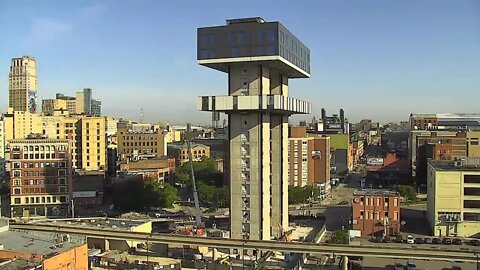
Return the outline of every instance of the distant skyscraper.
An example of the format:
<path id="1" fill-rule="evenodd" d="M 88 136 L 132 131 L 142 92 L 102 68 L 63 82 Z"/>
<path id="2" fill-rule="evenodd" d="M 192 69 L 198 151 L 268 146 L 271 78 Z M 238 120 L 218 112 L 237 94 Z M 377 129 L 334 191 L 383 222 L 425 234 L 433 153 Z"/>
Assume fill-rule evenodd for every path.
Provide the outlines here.
<path id="1" fill-rule="evenodd" d="M 84 91 L 78 92 L 76 94 L 76 108 L 77 114 L 85 114 L 89 115 L 91 114 L 92 96 L 92 91 L 90 88 L 86 88 L 82 90 Z"/>
<path id="2" fill-rule="evenodd" d="M 231 237 L 235 239 L 252 239 L 269 240 L 280 235 L 282 230 L 287 230 L 288 224 L 288 116 L 297 113 L 310 113 L 310 103 L 289 97 L 289 78 L 310 78 L 310 50 L 279 22 L 266 22 L 261 18 L 247 18 L 242 19 L 227 20 L 227 25 L 213 27 L 199 28 L 197 40 L 198 63 L 228 74 L 228 96 L 201 96 L 198 104 L 199 110 L 222 112 L 228 114 L 229 130 L 229 171 L 231 202 L 230 213 Z"/>
<path id="3" fill-rule="evenodd" d="M 91 115 L 96 117 L 100 117 L 101 115 L 101 100 L 96 99 L 92 99 L 91 102 Z"/>
<path id="4" fill-rule="evenodd" d="M 28 56 L 24 56 L 19 58 L 12 58 L 9 76 L 9 107 L 13 108 L 14 111 L 27 111 L 31 113 L 37 113 L 37 87 L 36 64 L 34 57 Z"/>

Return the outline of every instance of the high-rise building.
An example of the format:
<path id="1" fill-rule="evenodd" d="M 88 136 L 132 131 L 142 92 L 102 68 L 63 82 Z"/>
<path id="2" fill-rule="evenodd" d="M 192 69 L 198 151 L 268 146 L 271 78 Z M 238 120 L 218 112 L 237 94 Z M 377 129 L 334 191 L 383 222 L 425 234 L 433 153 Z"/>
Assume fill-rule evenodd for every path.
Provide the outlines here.
<path id="1" fill-rule="evenodd" d="M 307 185 L 319 187 L 323 191 L 322 194 L 324 196 L 330 191 L 330 174 L 331 168 L 330 139 L 328 136 L 320 137 L 307 136 L 306 127 L 304 126 L 290 127 L 289 144 L 289 183 L 293 186 L 305 186 Z"/>
<path id="2" fill-rule="evenodd" d="M 71 168 L 71 159 L 68 140 L 62 139 L 49 139 L 45 136 L 32 134 L 25 139 L 16 139 L 9 141 L 10 153 L 10 164 L 11 174 L 10 178 L 11 192 L 11 210 L 12 216 L 21 216 L 26 217 L 34 215 L 43 216 L 67 216 L 72 193 Z"/>
<path id="3" fill-rule="evenodd" d="M 91 102 L 91 113 L 89 113 L 93 116 L 100 117 L 101 115 L 101 100 L 97 99 L 92 99 Z"/>
<path id="4" fill-rule="evenodd" d="M 78 92 L 76 94 L 76 113 L 79 114 L 85 114 L 90 115 L 91 113 L 92 99 L 92 91 L 90 88 L 86 88 L 82 90 L 84 91 Z"/>
<path id="5" fill-rule="evenodd" d="M 289 97 L 288 78 L 310 78 L 310 53 L 308 48 L 279 22 L 267 22 L 259 17 L 227 20 L 227 25 L 221 26 L 199 28 L 197 32 L 197 52 L 199 64 L 228 74 L 228 96 L 201 96 L 198 101 L 198 110 L 223 112 L 228 115 L 229 131 L 229 170 L 231 202 L 230 213 L 231 237 L 237 239 L 245 238 L 267 240 L 280 236 L 282 229 L 288 228 L 288 116 L 297 113 L 310 113 L 310 103 Z"/>
<path id="6" fill-rule="evenodd" d="M 36 63 L 34 58 L 30 56 L 25 56 L 18 58 L 12 58 L 9 76 L 9 107 L 13 108 L 14 111 L 20 111 L 24 112 L 37 113 L 37 86 Z"/>
<path id="7" fill-rule="evenodd" d="M 2 114 L 0 114 L 0 182 L 4 180 L 6 168 L 5 167 L 5 141 L 4 126 L 5 128 L 4 122 L 4 118 Z"/>

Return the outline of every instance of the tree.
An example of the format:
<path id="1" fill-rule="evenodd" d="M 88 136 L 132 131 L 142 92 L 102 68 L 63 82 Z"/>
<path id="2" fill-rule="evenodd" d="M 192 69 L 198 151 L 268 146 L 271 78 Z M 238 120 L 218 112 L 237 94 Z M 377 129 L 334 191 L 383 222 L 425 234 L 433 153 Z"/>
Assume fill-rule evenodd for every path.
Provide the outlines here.
<path id="1" fill-rule="evenodd" d="M 319 196 L 320 194 L 320 189 L 315 187 L 309 186 L 300 187 L 298 186 L 289 186 L 289 194 L 288 192 L 289 203 L 293 204 L 304 203 L 308 202 L 311 197 L 315 198 Z"/>
<path id="2" fill-rule="evenodd" d="M 179 200 L 180 198 L 177 189 L 169 183 L 165 183 L 163 187 L 160 188 L 160 193 L 159 191 L 160 198 L 159 205 L 160 203 L 161 207 L 169 208 L 173 207 L 174 202 Z"/>
<path id="3" fill-rule="evenodd" d="M 216 169 L 214 161 L 209 159 L 203 159 L 205 160 L 197 161 L 193 162 L 195 176 L 196 182 L 202 182 L 219 187 L 223 186 L 223 174 Z M 190 163 L 186 162 L 175 171 L 175 177 L 177 182 L 187 186 L 192 186 Z"/>
<path id="4" fill-rule="evenodd" d="M 398 185 L 396 188 L 396 189 L 400 195 L 400 196 L 404 197 L 407 201 L 411 202 L 415 202 L 418 200 L 417 195 L 417 193 L 414 187 L 413 186 L 403 185 Z"/>
<path id="5" fill-rule="evenodd" d="M 331 239 L 330 243 L 335 244 L 342 244 L 346 245 L 349 243 L 348 238 L 349 237 L 347 232 L 344 230 L 336 230 L 333 235 Z"/>

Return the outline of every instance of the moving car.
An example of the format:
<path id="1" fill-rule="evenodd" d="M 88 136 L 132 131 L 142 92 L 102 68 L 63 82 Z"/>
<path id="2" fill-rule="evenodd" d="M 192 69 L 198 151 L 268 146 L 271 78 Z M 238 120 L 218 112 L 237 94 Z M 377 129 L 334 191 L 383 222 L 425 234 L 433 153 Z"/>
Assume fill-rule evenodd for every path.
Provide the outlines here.
<path id="1" fill-rule="evenodd" d="M 405 241 L 409 244 L 414 244 L 415 243 L 414 238 L 412 235 L 407 235 L 407 240 Z"/>

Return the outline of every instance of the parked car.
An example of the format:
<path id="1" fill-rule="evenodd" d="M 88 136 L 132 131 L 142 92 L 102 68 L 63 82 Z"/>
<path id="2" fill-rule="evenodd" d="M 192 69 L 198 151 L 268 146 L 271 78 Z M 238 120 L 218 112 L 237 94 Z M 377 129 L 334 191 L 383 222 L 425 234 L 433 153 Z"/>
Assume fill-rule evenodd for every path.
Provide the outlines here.
<path id="1" fill-rule="evenodd" d="M 390 243 L 391 242 L 391 238 L 388 236 L 384 236 L 382 240 L 382 242 L 386 243 Z"/>
<path id="2" fill-rule="evenodd" d="M 407 270 L 416 270 L 416 265 L 414 261 L 408 261 L 407 264 Z"/>
<path id="3" fill-rule="evenodd" d="M 423 238 L 415 238 L 414 241 L 415 244 L 423 244 L 424 242 Z"/>
<path id="4" fill-rule="evenodd" d="M 399 243 L 403 243 L 404 241 L 403 236 L 401 234 L 397 234 L 396 237 L 395 242 Z"/>
<path id="5" fill-rule="evenodd" d="M 414 238 L 412 235 L 407 235 L 407 240 L 405 241 L 409 244 L 414 244 L 415 243 Z"/>
<path id="6" fill-rule="evenodd" d="M 450 238 L 444 238 L 443 240 L 443 244 L 447 245 L 451 245 L 452 243 L 452 239 Z"/>
<path id="7" fill-rule="evenodd" d="M 433 239 L 428 237 L 425 237 L 424 239 L 424 243 L 427 244 L 432 244 L 433 243 Z"/>
<path id="8" fill-rule="evenodd" d="M 394 268 L 394 270 L 404 270 L 403 265 L 400 263 L 395 263 Z"/>
<path id="9" fill-rule="evenodd" d="M 470 239 L 470 245 L 475 246 L 480 246 L 480 240 L 476 239 L 472 239 L 471 241 Z"/>
<path id="10" fill-rule="evenodd" d="M 442 240 L 440 238 L 436 237 L 437 238 L 433 238 L 432 241 L 433 244 L 441 244 L 442 242 Z"/>
<path id="11" fill-rule="evenodd" d="M 456 245 L 462 245 L 462 240 L 459 238 L 454 238 L 452 241 L 453 244 Z"/>

